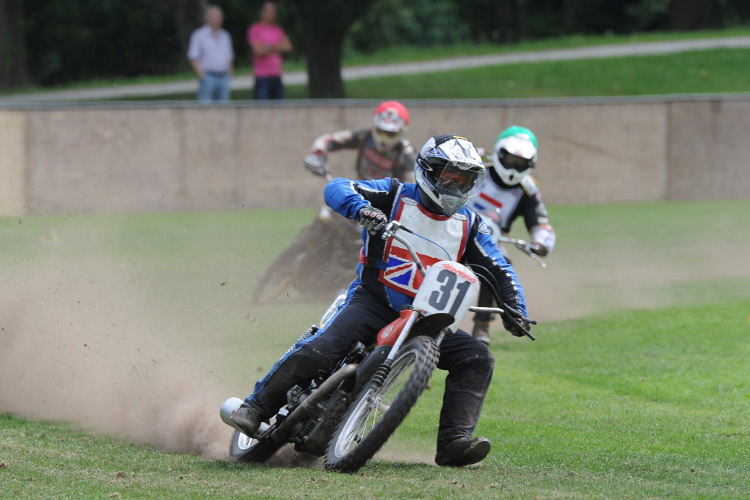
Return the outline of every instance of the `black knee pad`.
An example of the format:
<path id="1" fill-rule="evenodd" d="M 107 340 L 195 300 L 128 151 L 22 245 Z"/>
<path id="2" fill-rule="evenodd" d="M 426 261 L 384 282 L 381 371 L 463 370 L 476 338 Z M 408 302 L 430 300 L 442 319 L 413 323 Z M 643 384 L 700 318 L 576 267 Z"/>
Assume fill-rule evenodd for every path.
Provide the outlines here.
<path id="1" fill-rule="evenodd" d="M 294 367 L 294 372 L 297 377 L 312 378 L 320 372 L 329 371 L 333 366 L 335 361 L 324 352 L 314 346 L 306 345 L 299 352 L 295 354 Z"/>

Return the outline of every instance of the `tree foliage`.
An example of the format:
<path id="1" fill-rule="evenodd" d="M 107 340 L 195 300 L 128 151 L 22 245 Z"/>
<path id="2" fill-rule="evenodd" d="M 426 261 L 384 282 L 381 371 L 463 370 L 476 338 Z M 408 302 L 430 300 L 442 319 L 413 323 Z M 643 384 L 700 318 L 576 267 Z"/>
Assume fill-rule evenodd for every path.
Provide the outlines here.
<path id="1" fill-rule="evenodd" d="M 24 24 L 18 21 L 23 18 L 22 0 L 0 0 L 0 89 L 21 86 L 26 84 L 28 80 L 28 74 L 26 62 L 26 47 L 24 33 Z"/>
<path id="2" fill-rule="evenodd" d="M 339 74 L 342 50 L 370 52 L 393 46 L 435 46 L 474 42 L 506 44 L 526 40 L 576 34 L 628 33 L 655 30 L 688 30 L 723 27 L 750 22 L 750 1 L 738 0 L 412 0 L 278 0 L 279 21 L 295 44 L 295 56 L 307 58 L 311 93 L 315 97 L 342 97 L 345 91 Z M 225 11 L 225 27 L 232 36 L 239 65 L 249 65 L 249 51 L 245 38 L 247 26 L 257 20 L 261 0 L 47 0 L 0 0 L 0 88 L 24 85 L 28 82 L 45 85 L 95 78 L 171 73 L 189 68 L 185 55 L 190 33 L 203 23 L 203 10 L 208 2 L 219 4 Z"/>

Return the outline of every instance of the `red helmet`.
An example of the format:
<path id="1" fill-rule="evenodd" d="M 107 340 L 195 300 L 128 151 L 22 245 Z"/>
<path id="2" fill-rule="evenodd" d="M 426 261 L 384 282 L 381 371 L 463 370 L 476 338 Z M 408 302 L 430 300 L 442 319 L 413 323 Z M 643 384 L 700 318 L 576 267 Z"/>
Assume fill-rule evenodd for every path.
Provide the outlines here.
<path id="1" fill-rule="evenodd" d="M 406 127 L 409 123 L 409 114 L 406 108 L 400 103 L 396 101 L 384 101 L 378 105 L 373 114 L 373 137 L 377 147 L 381 152 L 393 146 L 403 137 Z"/>

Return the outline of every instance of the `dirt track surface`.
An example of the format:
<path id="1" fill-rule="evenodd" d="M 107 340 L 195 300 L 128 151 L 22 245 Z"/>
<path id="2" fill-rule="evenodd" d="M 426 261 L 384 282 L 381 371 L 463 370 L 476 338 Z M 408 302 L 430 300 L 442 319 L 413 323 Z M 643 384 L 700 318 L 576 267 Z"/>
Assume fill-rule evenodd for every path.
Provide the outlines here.
<path id="1" fill-rule="evenodd" d="M 0 293 L 0 316 L 3 330 L 0 341 L 0 412 L 19 414 L 35 419 L 73 422 L 102 433 L 153 444 L 168 450 L 220 457 L 226 454 L 231 432 L 218 417 L 220 391 L 207 374 L 198 352 L 191 346 L 167 341 L 169 324 L 160 320 L 158 308 L 146 311 L 138 297 L 140 291 L 127 285 L 128 269 L 119 263 L 84 259 L 76 267 L 53 259 L 22 275 L 11 275 Z"/>
<path id="2" fill-rule="evenodd" d="M 139 288 L 129 278 L 134 272 L 126 263 L 98 258 L 82 258 L 76 266 L 52 256 L 34 263 L 33 268 L 7 273 L 0 297 L 0 317 L 3 329 L 0 343 L 0 412 L 15 413 L 38 419 L 71 421 L 98 431 L 156 445 L 169 450 L 203 454 L 210 457 L 224 457 L 232 431 L 219 420 L 218 409 L 223 399 L 233 394 L 221 372 L 185 332 L 178 331 L 155 298 L 164 292 Z M 711 245 L 699 246 L 661 257 L 630 251 L 583 254 L 567 250 L 563 241 L 545 270 L 516 252 L 516 267 L 527 292 L 531 316 L 542 321 L 575 317 L 616 308 L 650 307 L 671 302 L 672 298 L 659 287 L 706 279 L 750 277 L 750 269 L 736 266 L 750 251 L 750 242 L 710 250 Z M 212 337 L 210 311 L 182 311 L 198 328 L 196 335 Z M 252 358 L 247 364 L 247 389 L 269 361 Z M 297 464 L 305 461 L 291 453 L 280 458 Z M 295 334 L 297 324 L 278 328 Z M 415 461 L 429 461 L 432 457 L 417 455 Z M 282 350 L 276 347 L 269 357 L 278 356 Z M 496 323 L 493 336 L 503 335 Z M 238 347 L 225 344 L 227 354 Z M 242 340 L 252 345 L 252 338 Z"/>
<path id="3" fill-rule="evenodd" d="M 530 62 L 651 55 L 721 48 L 750 48 L 750 36 L 669 41 L 641 42 L 633 43 L 562 49 L 484 55 L 416 62 L 360 66 L 345 68 L 342 72 L 343 80 L 352 80 L 384 76 L 426 73 L 478 67 Z M 196 91 L 197 85 L 195 79 L 186 81 L 156 84 L 135 85 L 50 92 L 43 92 L 4 97 L 0 97 L 0 107 L 4 104 L 58 102 L 104 99 L 115 99 L 124 97 L 153 96 Z M 307 83 L 307 73 L 302 71 L 285 73 L 283 78 L 286 85 L 299 85 Z M 248 89 L 253 87 L 253 77 L 249 75 L 233 77 L 232 82 L 232 89 Z"/>
<path id="4" fill-rule="evenodd" d="M 86 428 L 175 451 L 225 457 L 232 430 L 219 419 L 219 406 L 229 396 L 244 397 L 291 343 L 324 312 L 330 298 L 326 293 L 303 302 L 289 296 L 270 306 L 256 306 L 250 298 L 256 278 L 246 269 L 253 262 L 251 244 L 215 249 L 219 240 L 232 240 L 238 227 L 230 224 L 217 233 L 213 217 L 188 232 L 173 217 L 145 229 L 141 220 L 135 233 L 116 218 L 42 218 L 43 224 L 8 219 L 0 232 L 4 249 L 0 276 L 0 411 L 35 419 L 73 422 Z M 569 206 L 566 217 L 557 219 L 558 242 L 545 270 L 513 248 L 509 252 L 526 293 L 530 316 L 542 323 L 626 309 L 746 299 L 750 296 L 750 240 L 747 236 L 747 200 L 715 203 L 628 205 L 620 218 L 610 218 L 622 209 L 583 210 Z M 530 342 L 526 339 L 512 339 L 497 322 L 492 329 L 496 357 L 506 355 L 500 342 Z M 431 453 L 415 450 L 409 461 L 431 462 Z M 291 454 L 278 458 L 284 463 L 305 464 L 305 459 Z M 546 333 L 541 325 L 535 331 L 542 345 Z M 179 235 L 197 230 L 194 241 Z M 211 248 L 195 243 L 214 238 Z M 658 325 L 643 325 L 659 335 Z"/>

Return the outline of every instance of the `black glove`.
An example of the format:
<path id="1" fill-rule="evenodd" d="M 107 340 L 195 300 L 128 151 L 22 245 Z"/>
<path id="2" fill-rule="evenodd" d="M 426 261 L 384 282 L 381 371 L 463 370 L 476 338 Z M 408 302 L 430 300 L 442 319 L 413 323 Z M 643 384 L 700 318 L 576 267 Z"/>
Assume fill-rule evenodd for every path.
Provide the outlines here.
<path id="1" fill-rule="evenodd" d="M 326 157 L 321 154 L 313 153 L 305 156 L 304 161 L 304 166 L 313 174 L 325 177 L 328 172 L 326 165 Z"/>
<path id="2" fill-rule="evenodd" d="M 505 317 L 504 316 L 503 321 L 504 328 L 508 331 L 514 336 L 518 337 L 522 337 L 526 335 L 526 332 L 530 331 L 530 325 L 528 322 L 518 319 L 514 320 L 526 329 L 524 330 L 518 325 L 516 323 Z"/>
<path id="3" fill-rule="evenodd" d="M 365 206 L 360 209 L 356 217 L 357 222 L 369 230 L 373 231 L 377 231 L 383 228 L 388 223 L 388 219 L 384 212 L 377 208 L 370 206 Z"/>

